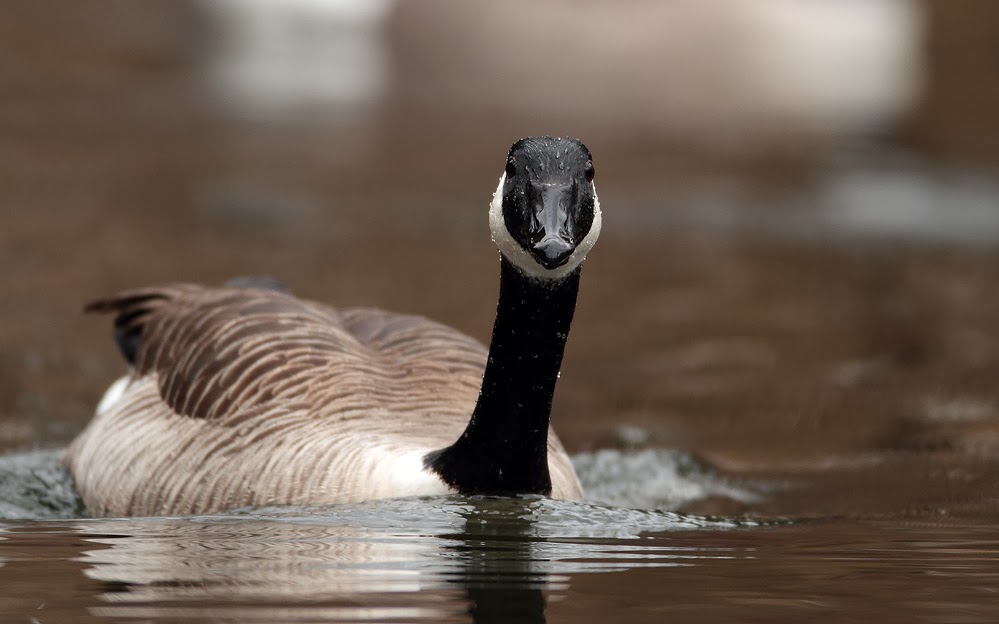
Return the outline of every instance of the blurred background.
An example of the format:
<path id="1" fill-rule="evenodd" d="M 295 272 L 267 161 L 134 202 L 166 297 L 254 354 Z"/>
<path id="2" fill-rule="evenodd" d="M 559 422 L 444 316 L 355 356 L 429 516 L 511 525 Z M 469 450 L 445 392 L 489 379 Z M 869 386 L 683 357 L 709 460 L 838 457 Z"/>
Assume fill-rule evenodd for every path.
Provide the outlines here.
<path id="1" fill-rule="evenodd" d="M 0 37 L 0 450 L 62 446 L 86 423 L 104 387 L 124 369 L 109 337 L 109 321 L 80 314 L 86 300 L 130 287 L 173 281 L 220 283 L 237 275 L 266 274 L 281 278 L 298 294 L 342 306 L 371 305 L 432 316 L 488 341 L 499 273 L 486 222 L 487 206 L 511 142 L 531 134 L 573 135 L 592 149 L 606 225 L 587 265 L 553 418 L 569 449 L 668 447 L 685 448 L 726 476 L 776 483 L 767 513 L 993 512 L 999 495 L 999 4 L 991 0 L 658 0 L 459 3 L 440 0 L 99 0 L 85 3 L 40 0 L 6 8 Z M 732 502 L 701 501 L 695 511 L 731 512 Z"/>

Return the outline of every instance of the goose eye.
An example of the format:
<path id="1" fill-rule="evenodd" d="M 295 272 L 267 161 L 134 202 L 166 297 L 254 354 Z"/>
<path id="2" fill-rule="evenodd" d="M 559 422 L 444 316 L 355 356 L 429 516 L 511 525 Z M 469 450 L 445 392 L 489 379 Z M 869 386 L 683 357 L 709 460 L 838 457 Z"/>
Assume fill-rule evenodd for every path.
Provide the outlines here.
<path id="1" fill-rule="evenodd" d="M 516 173 L 516 164 L 514 158 L 510 157 L 507 162 L 505 172 L 507 177 L 513 177 Z"/>
<path id="2" fill-rule="evenodd" d="M 595 171 L 593 166 L 592 161 L 588 161 L 585 167 L 584 174 L 587 182 L 592 182 L 595 175 Z"/>

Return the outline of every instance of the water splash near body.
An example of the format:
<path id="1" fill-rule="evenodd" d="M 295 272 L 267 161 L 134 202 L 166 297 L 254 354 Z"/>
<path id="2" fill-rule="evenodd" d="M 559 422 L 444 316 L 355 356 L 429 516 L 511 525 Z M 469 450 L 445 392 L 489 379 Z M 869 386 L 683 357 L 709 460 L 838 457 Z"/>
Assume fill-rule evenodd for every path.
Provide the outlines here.
<path id="1" fill-rule="evenodd" d="M 561 503 L 540 498 L 528 508 L 534 526 L 551 532 L 558 526 L 585 534 L 605 524 L 617 526 L 623 534 L 679 528 L 698 528 L 700 520 L 668 512 L 702 499 L 721 496 L 742 502 L 758 501 L 758 495 L 750 490 L 727 483 L 687 453 L 672 449 L 648 449 L 640 451 L 605 450 L 577 455 L 572 459 L 586 492 L 586 503 Z M 0 456 L 0 519 L 13 520 L 70 519 L 86 516 L 85 511 L 70 477 L 61 464 L 59 450 L 37 450 Z M 431 518 L 420 510 L 428 505 L 427 499 L 380 501 L 337 507 L 336 517 L 366 516 L 366 522 L 386 523 L 401 526 L 413 521 L 424 530 Z M 442 497 L 431 501 L 429 507 L 444 508 L 462 504 L 463 497 Z M 293 508 L 278 512 L 282 518 L 315 512 L 297 512 Z M 259 516 L 263 510 L 244 512 Z M 602 528 L 596 533 L 605 536 Z"/>
<path id="2" fill-rule="evenodd" d="M 731 484 L 720 478 L 707 466 L 685 451 L 673 449 L 648 449 L 637 451 L 623 451 L 605 449 L 573 456 L 573 463 L 583 485 L 586 499 L 591 502 L 633 509 L 677 509 L 696 501 L 714 497 L 722 497 L 745 503 L 757 502 L 761 498 L 756 492 Z"/>
<path id="3" fill-rule="evenodd" d="M 32 520 L 70 518 L 85 516 L 84 508 L 70 477 L 60 463 L 61 450 L 36 450 L 0 456 L 0 519 L 25 519 Z"/>

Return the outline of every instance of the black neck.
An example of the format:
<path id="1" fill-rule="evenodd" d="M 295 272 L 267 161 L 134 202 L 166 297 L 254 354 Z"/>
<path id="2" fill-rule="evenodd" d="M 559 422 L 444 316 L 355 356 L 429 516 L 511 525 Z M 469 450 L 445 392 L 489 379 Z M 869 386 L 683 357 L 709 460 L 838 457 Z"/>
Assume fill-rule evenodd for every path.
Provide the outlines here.
<path id="1" fill-rule="evenodd" d="M 548 428 L 553 395 L 575 306 L 580 276 L 578 268 L 560 280 L 542 281 L 527 277 L 502 257 L 501 263 L 500 295 L 488 359 L 478 400 L 465 432 L 453 445 L 428 455 L 425 461 L 447 483 L 465 494 L 551 494 L 551 485 L 547 457 Z"/>

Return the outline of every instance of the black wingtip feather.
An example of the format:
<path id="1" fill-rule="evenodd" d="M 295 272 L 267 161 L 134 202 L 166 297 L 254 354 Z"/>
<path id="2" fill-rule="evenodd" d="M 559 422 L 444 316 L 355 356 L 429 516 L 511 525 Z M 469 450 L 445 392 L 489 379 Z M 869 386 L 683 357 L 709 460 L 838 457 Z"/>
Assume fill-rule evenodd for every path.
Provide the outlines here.
<path id="1" fill-rule="evenodd" d="M 124 310 L 133 306 L 156 300 L 162 300 L 170 297 L 166 294 L 158 292 L 147 293 L 149 292 L 95 300 L 88 303 L 84 306 L 84 313 L 104 313 Z"/>
<path id="2" fill-rule="evenodd" d="M 87 303 L 84 307 L 84 313 L 101 313 L 118 312 L 114 322 L 114 331 L 113 335 L 115 342 L 123 356 L 130 365 L 134 365 L 141 338 L 143 326 L 142 320 L 151 310 L 144 304 L 168 298 L 167 294 L 156 292 L 154 293 L 141 293 L 97 300 Z"/>
<path id="3" fill-rule="evenodd" d="M 115 327 L 113 336 L 117 346 L 125 359 L 129 364 L 134 366 L 141 336 L 141 326 L 130 328 Z"/>

